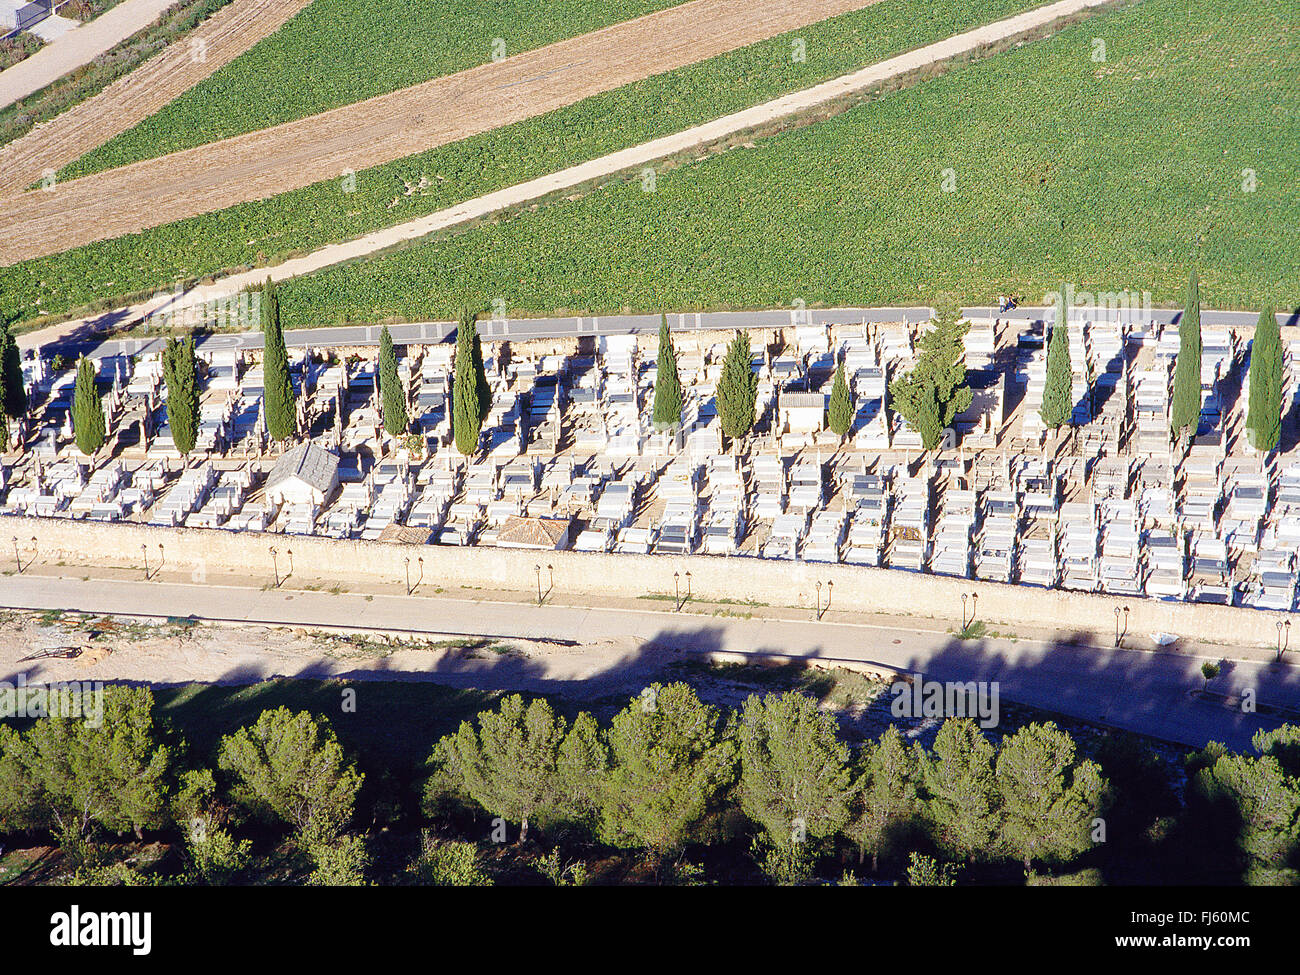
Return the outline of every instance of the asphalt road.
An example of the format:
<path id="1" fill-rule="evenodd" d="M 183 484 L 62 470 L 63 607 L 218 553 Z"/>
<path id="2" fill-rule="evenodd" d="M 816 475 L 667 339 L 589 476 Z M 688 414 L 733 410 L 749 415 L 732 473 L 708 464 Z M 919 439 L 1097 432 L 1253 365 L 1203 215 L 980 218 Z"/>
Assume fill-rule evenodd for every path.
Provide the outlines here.
<path id="1" fill-rule="evenodd" d="M 868 308 L 786 309 L 668 314 L 668 322 L 672 331 L 696 331 L 887 322 L 922 323 L 930 318 L 933 310 L 924 306 Z M 509 318 L 480 320 L 479 333 L 486 340 L 519 340 L 559 337 L 657 333 L 661 320 L 658 314 L 551 318 Z M 52 341 L 40 346 L 42 356 L 87 354 L 96 357 L 161 351 L 163 338 L 78 341 L 74 338 Z M 378 345 L 381 326 L 345 326 L 286 331 L 286 344 L 292 348 Z M 455 322 L 427 322 L 388 326 L 397 345 L 440 342 L 453 337 Z M 1002 313 L 988 306 L 974 306 L 962 309 L 969 318 L 997 317 L 1028 322 L 1053 320 L 1054 309 L 1038 306 L 1023 306 Z M 195 343 L 202 351 L 224 348 L 261 349 L 264 340 L 260 331 L 208 335 Z M 1201 310 L 1202 325 L 1244 327 L 1255 325 L 1258 312 Z M 1167 325 L 1179 321 L 1182 309 L 1150 309 L 1151 320 Z M 1300 314 L 1278 313 L 1280 324 L 1300 324 Z"/>
<path id="2" fill-rule="evenodd" d="M 960 641 L 937 624 L 919 620 L 906 626 L 762 619 L 702 615 L 661 610 L 522 603 L 481 599 L 327 592 L 209 585 L 17 575 L 0 580 L 0 605 L 10 608 L 167 616 L 185 613 L 200 619 L 308 627 L 356 627 L 421 633 L 571 641 L 594 645 L 612 638 L 636 638 L 644 651 L 675 650 L 688 653 L 718 651 L 795 660 L 848 661 L 944 681 L 996 681 L 1003 699 L 1192 746 L 1216 739 L 1241 750 L 1257 730 L 1284 723 L 1284 713 L 1248 713 L 1192 696 L 1202 685 L 1199 669 L 1203 659 L 1192 655 L 1002 639 Z M 1251 690 L 1262 708 L 1300 709 L 1300 666 L 1233 658 L 1231 648 L 1223 649 L 1227 662 L 1211 689 L 1231 697 Z"/>

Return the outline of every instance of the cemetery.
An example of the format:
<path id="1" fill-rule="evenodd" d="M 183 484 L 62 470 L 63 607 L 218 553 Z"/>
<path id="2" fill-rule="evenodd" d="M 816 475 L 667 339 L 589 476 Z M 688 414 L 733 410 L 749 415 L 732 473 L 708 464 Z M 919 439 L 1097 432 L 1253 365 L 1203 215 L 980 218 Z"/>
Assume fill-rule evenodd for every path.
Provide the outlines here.
<path id="1" fill-rule="evenodd" d="M 679 424 L 653 423 L 660 340 L 654 333 L 482 342 L 488 393 L 477 451 L 467 457 L 457 449 L 453 415 L 454 342 L 397 347 L 396 377 L 410 419 L 406 433 L 387 433 L 374 347 L 314 348 L 289 352 L 298 438 L 277 442 L 267 432 L 265 373 L 259 352 L 198 346 L 198 433 L 193 449 L 182 456 L 169 427 L 161 356 L 109 356 L 93 362 L 108 429 L 104 447 L 87 457 L 77 448 L 71 422 L 76 371 L 34 354 L 22 363 L 31 406 L 16 422 L 0 471 L 0 515 L 441 546 L 836 563 L 1067 591 L 1290 612 L 1294 608 L 1300 547 L 1300 464 L 1289 412 L 1300 390 L 1300 341 L 1283 334 L 1282 443 L 1271 452 L 1253 450 L 1244 432 L 1251 330 L 1205 327 L 1200 347 L 1201 413 L 1193 435 L 1181 442 L 1169 433 L 1178 328 L 1139 321 L 1068 320 L 1070 420 L 1055 430 L 1044 423 L 1048 326 L 996 317 L 969 322 L 961 341 L 971 398 L 934 451 L 893 406 L 890 384 L 914 367 L 923 326 L 895 324 L 792 325 L 748 331 L 756 390 L 753 428 L 743 437 L 726 437 L 717 393 L 731 333 L 672 334 L 682 393 Z M 843 436 L 829 428 L 829 400 L 841 365 L 852 403 L 852 420 Z"/>

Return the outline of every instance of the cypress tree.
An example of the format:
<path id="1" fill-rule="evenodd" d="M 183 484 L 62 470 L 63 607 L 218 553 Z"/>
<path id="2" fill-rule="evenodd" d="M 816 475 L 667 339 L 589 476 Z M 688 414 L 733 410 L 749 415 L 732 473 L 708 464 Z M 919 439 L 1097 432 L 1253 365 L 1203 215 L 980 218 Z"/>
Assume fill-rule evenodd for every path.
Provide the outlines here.
<path id="1" fill-rule="evenodd" d="M 1266 307 L 1260 313 L 1252 343 L 1249 374 L 1250 388 L 1247 427 L 1252 444 L 1256 449 L 1267 452 L 1275 449 L 1280 438 L 1282 379 L 1282 354 L 1279 326 L 1273 309 Z"/>
<path id="2" fill-rule="evenodd" d="M 716 392 L 718 411 L 724 435 L 734 440 L 744 437 L 752 427 L 755 417 L 757 386 L 757 377 L 752 368 L 749 336 L 742 331 L 737 333 L 729 347 L 724 361 L 722 373 Z"/>
<path id="3" fill-rule="evenodd" d="M 8 417 L 0 410 L 0 453 L 7 452 L 10 448 L 10 433 Z"/>
<path id="4" fill-rule="evenodd" d="M 1045 383 L 1040 414 L 1045 425 L 1052 430 L 1071 422 L 1073 410 L 1072 395 L 1072 373 L 1067 326 L 1063 307 L 1052 330 L 1048 345 Z"/>
<path id="5" fill-rule="evenodd" d="M 673 348 L 665 315 L 661 315 L 661 322 L 653 414 L 653 423 L 657 429 L 669 429 L 681 423 L 682 390 L 677 368 L 676 354 Z"/>
<path id="6" fill-rule="evenodd" d="M 1194 435 L 1199 421 L 1201 406 L 1201 357 L 1202 351 L 1199 300 L 1199 286 L 1197 270 L 1194 266 L 1190 275 L 1186 305 L 1179 328 L 1180 346 L 1176 361 L 1171 412 L 1171 424 L 1175 435 L 1181 438 Z"/>
<path id="7" fill-rule="evenodd" d="M 969 408 L 974 395 L 967 382 L 963 339 L 970 326 L 961 321 L 959 310 L 954 307 L 937 308 L 932 326 L 917 342 L 920 351 L 914 368 L 890 384 L 890 394 L 898 411 L 921 436 L 924 450 L 930 450 L 939 446 L 945 428 L 949 427 L 957 415 Z"/>
<path id="8" fill-rule="evenodd" d="M 481 362 L 476 365 L 474 351 L 477 335 L 474 316 L 466 308 L 461 315 L 457 332 L 452 401 L 454 438 L 457 448 L 462 455 L 469 456 L 477 452 L 484 413 L 479 395 L 483 383 L 480 379 Z"/>
<path id="9" fill-rule="evenodd" d="M 830 429 L 842 438 L 847 434 L 852 425 L 854 416 L 853 405 L 846 378 L 843 361 L 841 361 L 835 373 L 827 413 L 827 422 Z"/>
<path id="10" fill-rule="evenodd" d="M 15 340 L 10 332 L 10 321 L 0 313 L 0 391 L 0 400 L 4 413 L 13 418 L 21 417 L 27 411 L 28 397 L 24 386 L 20 353 Z"/>
<path id="11" fill-rule="evenodd" d="M 397 369 L 397 360 L 391 334 L 386 326 L 381 329 L 379 359 L 379 379 L 383 408 L 383 420 L 385 429 L 391 436 L 398 436 L 406 432 L 409 422 L 405 390 L 402 388 Z"/>
<path id="12" fill-rule="evenodd" d="M 296 435 L 297 422 L 293 388 L 289 372 L 287 351 L 280 320 L 278 297 L 273 284 L 268 277 L 263 289 L 261 299 L 261 313 L 264 338 L 264 390 L 267 431 L 273 441 L 283 441 Z"/>
<path id="13" fill-rule="evenodd" d="M 72 416 L 75 440 L 78 448 L 84 455 L 92 455 L 103 446 L 105 439 L 105 420 L 99 395 L 95 385 L 96 369 L 90 360 L 84 356 L 79 360 L 72 407 Z"/>
<path id="14" fill-rule="evenodd" d="M 173 337 L 168 339 L 163 352 L 163 367 L 167 393 L 166 407 L 168 420 L 176 448 L 183 455 L 188 455 L 195 445 L 197 438 L 199 406 L 193 339 L 188 336 L 182 339 Z"/>

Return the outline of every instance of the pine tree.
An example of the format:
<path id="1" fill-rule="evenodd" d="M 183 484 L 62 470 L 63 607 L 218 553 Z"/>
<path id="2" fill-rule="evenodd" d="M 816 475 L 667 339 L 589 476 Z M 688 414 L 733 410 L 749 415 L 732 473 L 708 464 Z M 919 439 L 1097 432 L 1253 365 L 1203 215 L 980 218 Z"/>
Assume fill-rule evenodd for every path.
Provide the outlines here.
<path id="1" fill-rule="evenodd" d="M 1091 847 L 1091 829 L 1107 788 L 1099 766 L 1090 760 L 1076 761 L 1074 740 L 1051 721 L 1047 724 L 1029 724 L 1002 741 L 996 764 L 995 777 L 1002 813 L 998 839 L 1006 851 L 1019 857 L 1028 875 L 1033 859 L 1054 865 L 1066 862 Z"/>
<path id="2" fill-rule="evenodd" d="M 1187 302 L 1179 328 L 1180 346 L 1176 361 L 1171 410 L 1171 424 L 1175 435 L 1181 438 L 1194 435 L 1199 422 L 1201 406 L 1201 358 L 1202 352 L 1199 299 L 1199 286 L 1197 270 L 1194 266 L 1189 279 Z"/>
<path id="3" fill-rule="evenodd" d="M 261 312 L 264 337 L 264 400 L 267 431 L 273 441 L 282 441 L 293 437 L 297 431 L 297 420 L 293 387 L 289 372 L 287 352 L 280 320 L 278 296 L 272 282 L 268 277 L 261 294 Z"/>
<path id="4" fill-rule="evenodd" d="M 1252 444 L 1256 449 L 1267 452 L 1276 448 L 1280 438 L 1282 378 L 1282 354 L 1279 326 L 1273 309 L 1265 307 L 1260 313 L 1251 347 L 1249 381 L 1250 389 L 1247 428 Z"/>
<path id="5" fill-rule="evenodd" d="M 666 315 L 661 315 L 661 322 L 653 414 L 653 422 L 657 430 L 670 429 L 681 423 L 682 390 L 677 368 L 676 354 L 672 344 L 667 322 Z"/>
<path id="6" fill-rule="evenodd" d="M 832 431 L 842 438 L 846 436 L 852 426 L 854 417 L 853 404 L 846 378 L 843 360 L 841 361 L 835 373 L 827 413 L 827 424 Z"/>
<path id="7" fill-rule="evenodd" d="M 848 766 L 849 750 L 837 735 L 837 722 L 810 697 L 794 690 L 784 694 L 752 695 L 745 701 L 738 732 L 741 769 L 739 794 L 742 812 L 762 827 L 773 850 L 764 867 L 777 879 L 796 879 L 810 859 L 802 846 L 808 841 L 834 836 L 848 821 L 853 782 Z"/>
<path id="8" fill-rule="evenodd" d="M 1071 422 L 1073 412 L 1072 391 L 1072 373 L 1067 326 L 1064 314 L 1058 314 L 1057 320 L 1052 329 L 1047 351 L 1046 377 L 1040 414 L 1045 425 L 1052 430 Z"/>
<path id="9" fill-rule="evenodd" d="M 969 719 L 949 718 L 940 729 L 933 746 L 922 767 L 922 778 L 927 795 L 924 810 L 940 849 L 948 855 L 971 860 L 988 852 L 1002 821 L 994 773 L 994 749 L 977 725 Z"/>
<path id="10" fill-rule="evenodd" d="M 20 352 L 9 328 L 10 323 L 4 314 L 0 312 L 0 405 L 9 417 L 17 419 L 27 411 L 28 399 L 23 380 Z"/>
<path id="11" fill-rule="evenodd" d="M 162 357 L 167 396 L 166 405 L 168 421 L 176 448 L 183 456 L 189 454 L 194 447 L 197 439 L 199 408 L 199 394 L 197 386 L 195 354 L 192 337 L 178 338 L 168 338 Z"/>
<path id="12" fill-rule="evenodd" d="M 757 376 L 752 369 L 750 341 L 746 333 L 738 332 L 729 347 L 724 360 L 722 373 L 716 392 L 718 411 L 723 434 L 734 440 L 744 437 L 754 424 L 757 389 Z"/>
<path id="13" fill-rule="evenodd" d="M 898 411 L 921 436 L 924 449 L 931 450 L 939 446 L 945 429 L 950 427 L 956 416 L 968 409 L 974 395 L 967 382 L 963 339 L 970 325 L 961 321 L 959 309 L 950 306 L 937 309 L 932 326 L 917 342 L 920 351 L 915 368 L 890 384 L 890 394 Z"/>
<path id="14" fill-rule="evenodd" d="M 379 380 L 383 409 L 383 421 L 385 430 L 392 436 L 399 436 L 407 431 L 409 424 L 406 393 L 402 386 L 398 375 L 396 354 L 389 329 L 385 326 L 381 329 L 379 355 Z"/>
<path id="15" fill-rule="evenodd" d="M 876 743 L 864 745 L 859 758 L 861 774 L 855 788 L 855 818 L 847 831 L 859 847 L 860 854 L 871 851 L 873 872 L 879 869 L 879 857 L 903 842 L 919 817 L 920 807 L 918 792 L 922 752 L 919 744 L 908 747 L 896 726 L 890 724 Z"/>
<path id="16" fill-rule="evenodd" d="M 105 439 L 105 421 L 101 401 L 95 384 L 96 368 L 88 358 L 84 357 L 79 360 L 72 407 L 72 416 L 75 440 L 79 450 L 85 455 L 92 455 L 103 446 Z"/>
<path id="17" fill-rule="evenodd" d="M 476 363 L 474 352 L 477 335 L 475 320 L 472 313 L 466 308 L 461 315 L 457 332 L 452 401 L 454 437 L 457 448 L 462 455 L 469 456 L 477 452 L 484 413 L 480 398 L 480 391 L 485 380 L 480 378 L 481 362 Z"/>

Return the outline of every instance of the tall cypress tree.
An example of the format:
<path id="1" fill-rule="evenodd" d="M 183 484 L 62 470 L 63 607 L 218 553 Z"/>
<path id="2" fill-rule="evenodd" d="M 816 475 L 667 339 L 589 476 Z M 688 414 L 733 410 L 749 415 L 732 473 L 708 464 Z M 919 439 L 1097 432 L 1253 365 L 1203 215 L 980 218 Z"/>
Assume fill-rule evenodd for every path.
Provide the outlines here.
<path id="1" fill-rule="evenodd" d="M 385 326 L 381 329 L 379 357 L 379 379 L 383 408 L 383 421 L 385 429 L 391 436 L 399 436 L 407 431 L 409 424 L 406 393 L 402 386 L 398 375 L 396 354 L 389 329 Z"/>
<path id="2" fill-rule="evenodd" d="M 1046 376 L 1040 415 L 1045 425 L 1051 429 L 1056 429 L 1070 422 L 1073 414 L 1072 391 L 1072 377 L 1067 322 L 1062 308 L 1052 329 L 1047 352 Z"/>
<path id="3" fill-rule="evenodd" d="M 682 393 L 675 351 L 671 341 L 666 316 L 661 314 L 661 323 L 657 364 L 657 371 L 653 409 L 653 423 L 657 429 L 669 429 L 681 423 Z"/>
<path id="4" fill-rule="evenodd" d="M 1282 352 L 1279 327 L 1273 308 L 1267 307 L 1260 312 L 1251 348 L 1249 380 L 1250 388 L 1247 428 L 1252 444 L 1256 449 L 1266 452 L 1275 449 L 1280 439 L 1282 379 Z"/>
<path id="5" fill-rule="evenodd" d="M 1190 275 L 1186 305 L 1179 328 L 1180 346 L 1176 361 L 1171 409 L 1171 426 L 1175 435 L 1182 438 L 1194 435 L 1199 421 L 1201 406 L 1201 358 L 1202 352 L 1199 299 L 1199 285 L 1197 269 L 1193 267 Z"/>
<path id="6" fill-rule="evenodd" d="M 747 334 L 740 330 L 730 345 L 724 360 L 723 369 L 716 391 L 718 412 L 724 434 L 734 440 L 744 437 L 752 428 L 755 418 L 757 386 L 757 376 L 752 369 L 750 340 Z"/>
<path id="7" fill-rule="evenodd" d="M 485 377 L 481 377 L 482 366 L 480 361 L 476 364 L 474 352 L 477 336 L 475 317 L 466 308 L 461 315 L 457 331 L 452 400 L 454 438 L 457 448 L 462 455 L 469 456 L 477 452 L 484 414 L 479 394 L 485 383 Z"/>
<path id="8" fill-rule="evenodd" d="M 193 449 L 197 439 L 199 404 L 193 338 L 188 336 L 184 338 L 169 338 L 163 350 L 163 366 L 167 395 L 166 406 L 168 421 L 176 448 L 183 455 L 188 455 Z"/>
<path id="9" fill-rule="evenodd" d="M 296 435 L 297 420 L 293 388 L 288 365 L 287 351 L 280 320 L 278 297 L 272 281 L 268 277 L 261 294 L 261 313 L 264 338 L 264 381 L 265 411 L 267 431 L 273 441 L 283 441 Z"/>
<path id="10" fill-rule="evenodd" d="M 106 427 L 101 401 L 95 384 L 96 370 L 90 359 L 83 356 L 79 361 L 72 407 L 72 416 L 75 440 L 78 448 L 84 455 L 91 455 L 104 446 Z"/>
<path id="11" fill-rule="evenodd" d="M 0 313 L 0 396 L 0 405 L 8 416 L 16 419 L 25 414 L 28 404 L 28 397 L 24 386 L 20 353 L 15 340 L 10 331 L 10 321 L 4 313 Z"/>
<path id="12" fill-rule="evenodd" d="M 914 369 L 890 383 L 889 392 L 897 410 L 920 435 L 924 450 L 936 449 L 941 442 L 944 429 L 950 426 L 957 415 L 969 408 L 974 395 L 968 384 L 963 339 L 970 325 L 961 321 L 959 309 L 951 305 L 937 309 L 931 328 L 917 341 L 919 352 Z"/>
<path id="13" fill-rule="evenodd" d="M 827 413 L 827 422 L 830 429 L 842 438 L 847 434 L 852 425 L 854 416 L 853 405 L 845 374 L 844 364 L 841 360 L 835 373 Z"/>

